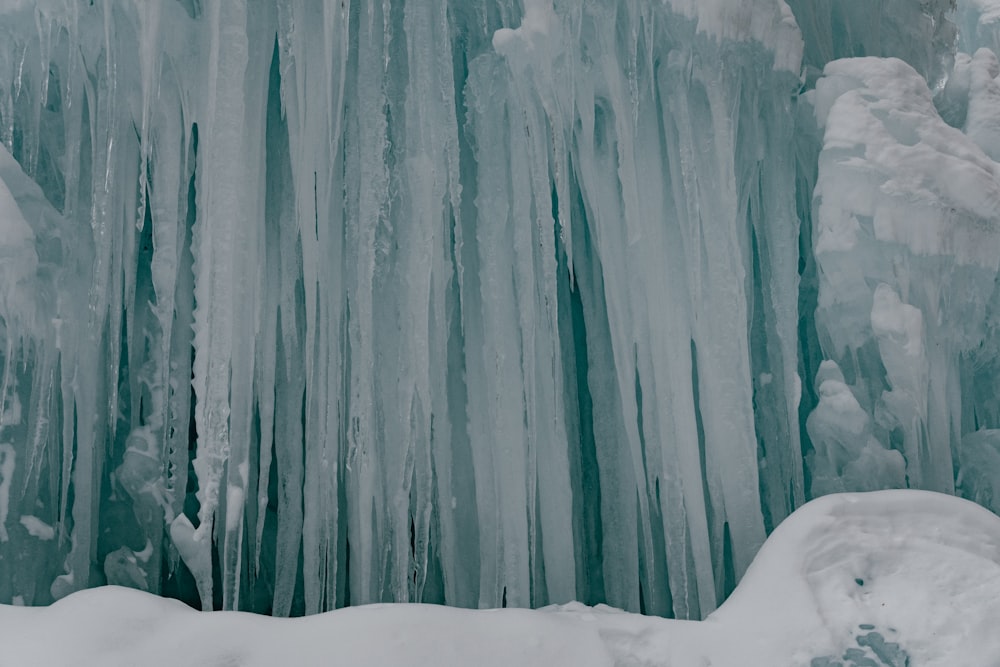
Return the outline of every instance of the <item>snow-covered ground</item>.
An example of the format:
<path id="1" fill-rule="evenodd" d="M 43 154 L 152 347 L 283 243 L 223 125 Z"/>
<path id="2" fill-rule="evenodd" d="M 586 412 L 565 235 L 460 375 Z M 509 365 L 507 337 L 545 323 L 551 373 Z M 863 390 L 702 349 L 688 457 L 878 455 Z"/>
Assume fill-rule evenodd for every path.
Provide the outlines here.
<path id="1" fill-rule="evenodd" d="M 935 493 L 907 490 L 826 496 L 805 505 L 776 529 L 729 600 L 704 622 L 674 621 L 573 604 L 539 610 L 464 610 L 424 605 L 373 605 L 291 620 L 236 613 L 204 613 L 134 590 L 112 587 L 78 592 L 47 608 L 0 607 L 0 667 L 76 665 L 204 665 L 208 666 L 297 665 L 460 665 L 529 667 L 630 665 L 702 667 L 809 665 L 987 667 L 1000 664 L 1000 634 L 994 630 L 1000 615 L 1000 518 L 967 501 Z"/>

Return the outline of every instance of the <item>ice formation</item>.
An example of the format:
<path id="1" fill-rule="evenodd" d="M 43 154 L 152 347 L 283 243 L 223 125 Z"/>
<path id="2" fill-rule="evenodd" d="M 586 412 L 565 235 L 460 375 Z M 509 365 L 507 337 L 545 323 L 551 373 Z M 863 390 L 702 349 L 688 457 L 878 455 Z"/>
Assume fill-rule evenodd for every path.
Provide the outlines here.
<path id="1" fill-rule="evenodd" d="M 989 505 L 1000 469 L 989 433 L 1000 427 L 1000 225 L 1000 73 L 995 2 L 812 0 L 454 0 L 124 0 L 0 2 L 0 578 L 0 603 L 44 604 L 84 588 L 112 582 L 212 607 L 298 615 L 371 602 L 435 602 L 464 607 L 539 606 L 573 600 L 680 618 L 706 617 L 733 591 L 771 530 L 809 498 L 831 492 L 907 487 L 963 494 Z"/>

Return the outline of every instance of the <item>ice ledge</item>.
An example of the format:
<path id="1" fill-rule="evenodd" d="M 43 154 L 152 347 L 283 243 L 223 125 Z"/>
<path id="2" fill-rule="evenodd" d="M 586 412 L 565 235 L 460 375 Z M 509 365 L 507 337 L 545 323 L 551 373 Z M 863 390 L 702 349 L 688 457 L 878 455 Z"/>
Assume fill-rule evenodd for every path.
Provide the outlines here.
<path id="1" fill-rule="evenodd" d="M 1000 518 L 975 504 L 946 495 L 910 490 L 830 495 L 806 504 L 779 526 L 766 543 L 733 596 L 704 622 L 673 621 L 572 604 L 538 610 L 464 610 L 426 605 L 375 605 L 348 609 L 291 621 L 238 613 L 198 613 L 181 604 L 128 589 L 110 587 L 79 592 L 45 609 L 0 606 L 0 664 L 200 665 L 462 665 L 540 667 L 563 664 L 599 667 L 621 664 L 734 667 L 738 665 L 830 665 L 848 655 L 873 661 L 865 664 L 970 667 L 992 664 L 1000 653 L 1000 641 L 990 620 L 1000 617 Z"/>

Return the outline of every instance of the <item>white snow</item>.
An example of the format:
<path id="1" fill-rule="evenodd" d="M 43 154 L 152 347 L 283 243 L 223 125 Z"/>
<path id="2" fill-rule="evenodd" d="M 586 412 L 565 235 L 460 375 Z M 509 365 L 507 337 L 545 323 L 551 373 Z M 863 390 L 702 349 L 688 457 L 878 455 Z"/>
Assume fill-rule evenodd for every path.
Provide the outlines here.
<path id="1" fill-rule="evenodd" d="M 472 611 L 425 605 L 370 605 L 288 621 L 234 612 L 199 613 L 179 603 L 129 589 L 110 587 L 78 592 L 47 608 L 0 607 L 0 664 L 52 667 L 69 664 L 141 667 L 164 665 L 268 667 L 272 665 L 433 666 L 522 667 L 644 665 L 652 667 L 743 666 L 796 667 L 826 658 L 840 659 L 850 650 L 874 659 L 872 646 L 902 663 L 922 667 L 985 667 L 1000 657 L 1000 636 L 992 628 L 1000 612 L 1000 518 L 970 502 L 930 492 L 884 491 L 863 494 L 830 495 L 805 505 L 782 523 L 768 540 L 732 597 L 704 622 L 674 621 L 629 614 L 602 606 L 591 608 L 574 603 L 534 611 L 505 609 Z"/>
<path id="2" fill-rule="evenodd" d="M 28 532 L 31 536 L 43 541 L 53 540 L 55 536 L 55 528 L 46 523 L 37 517 L 30 515 L 21 515 L 19 522 Z"/>

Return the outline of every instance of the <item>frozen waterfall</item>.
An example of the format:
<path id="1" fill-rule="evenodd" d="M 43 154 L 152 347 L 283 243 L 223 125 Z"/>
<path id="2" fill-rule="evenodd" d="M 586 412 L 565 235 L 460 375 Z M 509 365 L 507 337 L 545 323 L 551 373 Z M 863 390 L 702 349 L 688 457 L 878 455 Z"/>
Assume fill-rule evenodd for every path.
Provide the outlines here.
<path id="1" fill-rule="evenodd" d="M 1000 69 L 1000 5 L 993 0 L 836 0 L 11 0 L 0 0 L 0 515 L 0 602 L 36 605 L 109 582 L 215 607 L 295 615 L 379 601 L 423 601 L 466 607 L 534 607 L 574 600 L 681 618 L 703 618 L 728 596 L 773 528 L 808 499 L 825 493 L 906 487 L 956 493 L 1000 510 Z"/>

